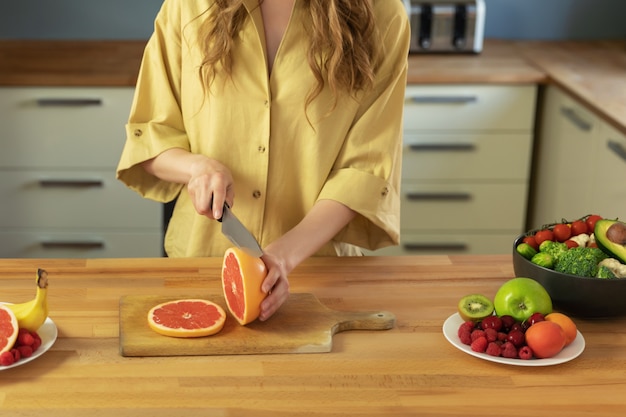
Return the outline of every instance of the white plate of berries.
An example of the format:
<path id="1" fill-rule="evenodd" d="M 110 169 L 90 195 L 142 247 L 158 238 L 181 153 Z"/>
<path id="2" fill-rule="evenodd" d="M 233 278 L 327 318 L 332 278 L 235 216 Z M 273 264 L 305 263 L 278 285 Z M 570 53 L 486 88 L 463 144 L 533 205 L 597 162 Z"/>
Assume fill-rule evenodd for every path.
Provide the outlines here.
<path id="1" fill-rule="evenodd" d="M 7 356 L 0 358 L 0 371 L 9 369 L 23 365 L 36 359 L 50 349 L 57 339 L 58 332 L 55 323 L 48 317 L 39 329 L 35 332 L 30 332 L 25 329 L 20 329 L 13 349 L 4 353 L 3 355 L 11 353 L 12 359 Z"/>
<path id="2" fill-rule="evenodd" d="M 511 323 L 496 332 L 486 330 L 489 326 L 482 327 L 481 323 L 465 322 L 459 314 L 455 313 L 448 318 L 443 325 L 443 332 L 445 337 L 453 346 L 466 353 L 481 359 L 498 363 L 520 366 L 547 366 L 560 364 L 576 359 L 585 349 L 585 339 L 579 331 L 574 339 L 553 356 L 544 358 L 537 358 L 529 347 L 524 343 L 523 334 L 520 339 L 518 332 L 523 333 L 524 330 L 519 328 L 520 323 Z"/>

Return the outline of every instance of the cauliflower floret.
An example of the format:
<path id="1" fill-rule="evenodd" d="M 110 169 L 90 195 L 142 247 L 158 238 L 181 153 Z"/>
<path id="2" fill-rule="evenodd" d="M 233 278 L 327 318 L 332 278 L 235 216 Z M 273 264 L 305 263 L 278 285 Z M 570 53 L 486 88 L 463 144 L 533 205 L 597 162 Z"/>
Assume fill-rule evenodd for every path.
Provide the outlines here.
<path id="1" fill-rule="evenodd" d="M 612 271 L 617 278 L 626 278 L 626 265 L 622 264 L 621 262 L 614 258 L 606 258 L 599 263 L 599 266 L 605 266 Z"/>

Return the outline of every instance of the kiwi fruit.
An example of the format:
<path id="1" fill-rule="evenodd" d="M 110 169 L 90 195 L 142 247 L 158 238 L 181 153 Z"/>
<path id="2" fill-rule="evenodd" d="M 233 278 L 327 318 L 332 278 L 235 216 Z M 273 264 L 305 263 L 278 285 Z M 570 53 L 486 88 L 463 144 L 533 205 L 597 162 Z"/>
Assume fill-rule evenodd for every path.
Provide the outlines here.
<path id="1" fill-rule="evenodd" d="M 463 297 L 459 300 L 458 307 L 458 313 L 464 321 L 479 321 L 493 314 L 494 310 L 493 302 L 487 297 L 481 294 L 471 294 Z"/>

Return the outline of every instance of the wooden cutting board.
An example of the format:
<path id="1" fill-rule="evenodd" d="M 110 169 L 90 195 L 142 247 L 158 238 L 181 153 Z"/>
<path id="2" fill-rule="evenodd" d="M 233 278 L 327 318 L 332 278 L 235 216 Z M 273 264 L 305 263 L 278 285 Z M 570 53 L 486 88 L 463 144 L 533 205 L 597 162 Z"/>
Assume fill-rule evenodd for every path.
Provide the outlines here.
<path id="1" fill-rule="evenodd" d="M 199 297 L 123 296 L 120 300 L 120 352 L 122 356 L 164 356 L 299 353 L 331 352 L 332 347 L 332 336 L 339 332 L 350 330 L 383 330 L 393 328 L 395 324 L 395 317 L 392 313 L 384 311 L 374 312 L 348 312 L 332 310 L 321 303 L 312 293 L 293 293 L 277 313 L 265 322 L 256 321 L 242 327 L 229 313 L 222 295 L 208 295 Z M 215 335 L 201 338 L 174 338 L 160 335 L 150 329 L 147 323 L 147 313 L 154 306 L 160 303 L 182 298 L 203 298 L 221 305 L 227 313 L 227 319 L 223 329 Z"/>

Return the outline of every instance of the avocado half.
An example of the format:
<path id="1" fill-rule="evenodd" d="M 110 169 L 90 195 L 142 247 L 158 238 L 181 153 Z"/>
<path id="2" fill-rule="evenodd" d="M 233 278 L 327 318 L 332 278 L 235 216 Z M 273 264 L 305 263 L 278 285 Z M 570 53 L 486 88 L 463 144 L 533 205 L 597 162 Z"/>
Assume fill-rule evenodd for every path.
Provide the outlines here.
<path id="1" fill-rule="evenodd" d="M 616 220 L 609 220 L 603 219 L 597 221 L 594 229 L 595 241 L 600 249 L 610 256 L 620 260 L 622 263 L 626 263 L 626 223 Z"/>

